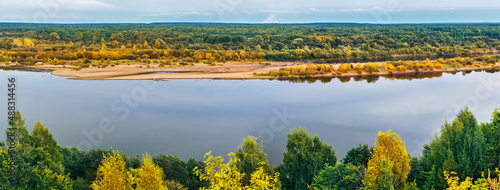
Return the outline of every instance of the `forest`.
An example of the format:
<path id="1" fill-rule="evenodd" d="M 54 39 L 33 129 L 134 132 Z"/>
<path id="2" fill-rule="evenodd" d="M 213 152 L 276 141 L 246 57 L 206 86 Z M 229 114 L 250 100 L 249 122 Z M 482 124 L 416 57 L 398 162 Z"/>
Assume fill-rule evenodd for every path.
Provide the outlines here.
<path id="1" fill-rule="evenodd" d="M 37 63 L 60 65 L 71 65 L 83 68 L 92 64 L 101 67 L 127 63 L 157 63 L 163 65 L 185 65 L 202 62 L 207 64 L 233 62 L 317 60 L 327 63 L 415 60 L 461 57 L 478 57 L 497 53 L 500 48 L 500 24 L 414 24 L 388 25 L 364 24 L 218 24 L 109 24 L 105 25 L 79 24 L 48 24 L 44 25 L 30 24 L 17 24 L 1 23 L 0 28 L 0 62 L 17 63 L 23 65 L 33 65 Z"/>
<path id="2" fill-rule="evenodd" d="M 246 137 L 240 147 L 235 147 L 235 152 L 228 153 L 226 161 L 222 156 L 206 153 L 203 160 L 189 159 L 187 162 L 173 155 L 152 155 L 148 154 L 129 156 L 116 150 L 81 150 L 76 147 L 60 147 L 49 131 L 41 122 L 36 122 L 30 133 L 20 112 L 16 111 L 11 127 L 17 127 L 15 152 L 11 152 L 8 148 L 12 141 L 0 143 L 0 189 L 173 189 L 315 189 L 369 190 L 376 189 L 388 190 L 395 189 L 413 190 L 418 189 L 456 189 L 487 190 L 500 188 L 500 107 L 493 110 L 491 121 L 480 124 L 466 106 L 451 121 L 445 120 L 440 131 L 423 148 L 422 155 L 409 155 L 406 149 L 404 140 L 396 133 L 390 130 L 378 132 L 373 145 L 362 144 L 349 150 L 343 159 L 337 158 L 334 147 L 322 141 L 318 135 L 311 136 L 304 127 L 292 129 L 287 135 L 287 143 L 282 162 L 278 166 L 270 165 L 259 139 L 252 136 Z M 10 180 L 10 158 L 15 155 L 15 180 Z M 5 134 L 10 134 L 8 129 Z"/>

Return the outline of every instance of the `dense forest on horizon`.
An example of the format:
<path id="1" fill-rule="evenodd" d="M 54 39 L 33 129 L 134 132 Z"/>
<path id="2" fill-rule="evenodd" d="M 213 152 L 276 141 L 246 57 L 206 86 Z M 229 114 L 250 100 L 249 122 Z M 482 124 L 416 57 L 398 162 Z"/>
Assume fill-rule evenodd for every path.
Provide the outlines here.
<path id="1" fill-rule="evenodd" d="M 116 60 L 141 62 L 170 63 L 224 62 L 233 61 L 238 62 L 312 60 L 321 60 L 327 62 L 348 62 L 402 60 L 424 60 L 428 58 L 447 58 L 461 56 L 469 56 L 496 53 L 500 46 L 500 24 L 417 24 L 387 25 L 339 24 L 297 25 L 266 25 L 254 24 L 250 25 L 226 24 L 160 24 L 156 25 L 126 24 L 102 25 L 32 25 L 0 24 L 0 61 L 10 61 L 28 65 L 40 62 L 51 64 L 63 64 L 87 67 L 90 60 Z"/>
<path id="2" fill-rule="evenodd" d="M 426 189 L 463 189 L 480 190 L 499 189 L 500 168 L 500 107 L 494 110 L 490 122 L 479 123 L 467 107 L 458 113 L 453 120 L 444 122 L 441 128 L 440 134 L 436 134 L 424 148 L 421 156 L 409 155 L 406 150 L 404 140 L 391 130 L 378 132 L 373 147 L 365 144 L 350 149 L 342 160 L 336 157 L 334 148 L 321 140 L 318 135 L 312 136 L 303 127 L 292 129 L 287 135 L 288 139 L 282 163 L 277 166 L 270 165 L 262 148 L 262 143 L 257 138 L 250 136 L 244 139 L 242 145 L 233 153 L 228 154 L 229 161 L 224 161 L 223 157 L 208 153 L 204 155 L 205 161 L 190 159 L 186 162 L 173 155 L 136 155 L 132 157 L 114 150 L 81 150 L 76 147 L 60 147 L 46 126 L 39 122 L 29 131 L 19 111 L 15 115 L 11 127 L 17 127 L 15 154 L 9 146 L 13 141 L 0 142 L 0 189 L 184 189 L 292 189 L 301 190 L 306 189 L 385 190 L 403 189 L 407 190 Z M 9 180 L 10 175 L 9 160 L 12 156 L 16 157 L 16 178 L 13 182 Z M 6 130 L 6 135 L 10 134 L 10 130 Z"/>

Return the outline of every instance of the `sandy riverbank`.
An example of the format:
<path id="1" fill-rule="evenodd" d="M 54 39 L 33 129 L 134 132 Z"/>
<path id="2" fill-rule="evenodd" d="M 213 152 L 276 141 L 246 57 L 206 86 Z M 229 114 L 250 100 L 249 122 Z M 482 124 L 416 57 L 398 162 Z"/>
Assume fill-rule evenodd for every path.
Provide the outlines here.
<path id="1" fill-rule="evenodd" d="M 95 67 L 85 68 L 78 71 L 72 69 L 68 67 L 49 65 L 40 65 L 29 67 L 47 71 L 51 70 L 53 75 L 69 77 L 69 79 L 88 80 L 118 80 L 169 79 L 248 79 L 271 78 L 277 78 L 270 76 L 262 76 L 256 77 L 252 73 L 266 73 L 270 71 L 278 71 L 280 68 L 312 63 L 310 62 L 273 62 L 269 65 L 265 65 L 256 63 L 232 63 L 218 64 L 215 66 L 211 66 L 202 63 L 194 64 L 194 66 L 170 66 L 160 67 L 156 64 L 151 64 L 151 68 L 146 68 L 146 65 L 129 65 L 123 64 L 112 67 L 100 68 Z M 310 77 L 341 77 L 364 76 L 382 76 L 391 74 L 386 72 L 381 72 L 372 74 L 364 73 L 360 74 L 354 73 L 345 73 L 339 76 L 331 74 L 312 76 Z M 494 67 L 477 67 L 453 69 L 425 71 L 420 71 L 419 73 L 454 72 L 459 71 L 475 70 L 490 69 Z M 393 74 L 415 74 L 414 70 L 405 72 L 398 72 Z M 496 63 L 495 68 L 500 68 L 500 64 Z M 336 70 L 341 64 L 335 64 Z M 6 65 L 0 64 L 1 67 Z"/>

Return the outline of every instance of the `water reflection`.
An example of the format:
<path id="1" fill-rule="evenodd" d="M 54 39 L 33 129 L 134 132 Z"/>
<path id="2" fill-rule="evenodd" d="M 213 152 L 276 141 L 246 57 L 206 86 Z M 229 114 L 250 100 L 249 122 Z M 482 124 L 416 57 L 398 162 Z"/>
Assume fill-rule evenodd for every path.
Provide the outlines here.
<path id="1" fill-rule="evenodd" d="M 269 79 L 271 80 L 288 81 L 292 83 L 314 83 L 318 81 L 322 83 L 329 83 L 333 81 L 338 80 L 342 83 L 350 82 L 351 80 L 356 82 L 360 82 L 365 81 L 368 83 L 375 83 L 381 78 L 388 80 L 408 80 L 410 81 L 415 79 L 419 80 L 421 79 L 425 79 L 438 78 L 443 76 L 443 72 L 435 72 L 433 73 L 426 73 L 404 74 L 397 74 L 381 76 L 356 76 L 348 77 L 344 76 L 336 77 L 321 77 L 299 78 L 277 79 Z M 475 70 L 474 72 L 480 72 L 495 73 L 500 71 L 500 69 L 488 69 L 486 70 Z M 453 75 L 460 73 L 464 76 L 473 72 L 473 71 L 455 71 L 453 72 L 447 72 Z"/>
<path id="2" fill-rule="evenodd" d="M 276 80 L 202 80 L 198 79 L 186 80 L 173 79 L 166 82 L 158 82 L 155 89 L 147 92 L 146 97 L 129 109 L 128 117 L 121 119 L 122 112 L 115 112 L 115 106 L 128 106 L 121 98 L 135 92 L 146 81 L 134 80 L 69 80 L 65 78 L 44 73 L 12 71 L 0 71 L 0 78 L 5 79 L 13 75 L 19 78 L 17 97 L 19 108 L 30 130 L 39 119 L 48 128 L 60 146 L 71 146 L 97 138 L 92 148 L 121 150 L 131 156 L 147 152 L 151 154 L 174 154 L 185 160 L 193 157 L 203 160 L 203 155 L 210 150 L 215 155 L 225 155 L 236 150 L 246 136 L 252 135 L 266 141 L 264 148 L 271 164 L 279 164 L 282 160 L 287 141 L 287 134 L 292 129 L 301 126 L 307 128 L 311 135 L 319 135 L 322 140 L 335 148 L 337 158 L 342 158 L 348 150 L 363 143 L 373 145 L 376 134 L 380 131 L 394 130 L 405 140 L 407 151 L 413 156 L 420 154 L 424 146 L 440 129 L 446 118 L 450 119 L 467 103 L 479 122 L 488 122 L 491 118 L 491 111 L 500 104 L 500 85 L 486 90 L 482 81 L 500 81 L 498 71 L 477 72 L 433 73 L 414 75 L 396 75 L 388 76 L 293 79 L 296 83 Z M 101 139 L 96 133 L 103 118 L 109 118 L 116 127 L 114 131 L 104 134 Z M 283 120 L 278 119 L 277 110 L 282 116 L 284 112 L 297 116 L 283 125 Z M 475 97 L 478 88 L 483 88 L 481 93 L 490 93 L 476 102 L 469 101 L 471 97 Z M 7 120 L 0 120 L 0 126 L 7 126 Z M 6 106 L 6 101 L 0 101 L 0 106 Z M 279 130 L 273 130 L 280 126 L 285 126 Z M 431 78 L 433 80 L 412 80 Z M 276 126 L 270 127 L 275 120 Z M 6 138 L 2 135 L 0 141 Z"/>

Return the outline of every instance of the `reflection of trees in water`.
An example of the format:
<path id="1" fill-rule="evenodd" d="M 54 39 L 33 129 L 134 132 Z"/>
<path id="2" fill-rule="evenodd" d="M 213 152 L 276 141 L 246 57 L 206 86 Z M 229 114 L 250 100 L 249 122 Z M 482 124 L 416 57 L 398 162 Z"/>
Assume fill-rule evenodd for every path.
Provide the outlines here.
<path id="1" fill-rule="evenodd" d="M 424 79 L 437 78 L 443 76 L 443 72 L 436 72 L 432 73 L 427 73 L 405 74 L 399 74 L 384 76 L 365 76 L 343 77 L 324 77 L 302 78 L 276 79 L 282 81 L 288 81 L 292 83 L 314 83 L 319 80 L 322 83 L 330 83 L 334 78 L 338 78 L 341 83 L 351 82 L 351 79 L 357 82 L 365 81 L 369 83 L 374 83 L 379 80 L 380 77 L 384 77 L 385 79 L 394 80 L 403 80 Z M 500 72 L 500 69 L 489 69 L 487 70 L 477 70 L 474 72 L 482 72 L 493 73 Z M 473 72 L 474 71 L 457 71 L 455 72 L 450 72 L 450 74 L 454 75 L 461 72 L 464 76 Z M 274 78 L 269 80 L 275 80 Z"/>
<path id="2" fill-rule="evenodd" d="M 277 80 L 284 81 L 288 81 L 292 83 L 306 83 L 304 82 L 311 83 L 315 83 L 316 81 L 320 81 L 322 83 L 330 83 L 332 81 L 333 77 L 322 77 L 318 78 L 297 78 L 283 79 L 279 79 Z M 273 80 L 275 79 L 271 79 L 269 80 Z"/>
<path id="3" fill-rule="evenodd" d="M 393 80 L 395 79 L 400 80 L 409 80 L 418 79 L 433 78 L 437 78 L 442 76 L 444 74 L 441 72 L 437 73 L 425 73 L 411 74 L 399 75 L 395 75 L 385 76 L 386 79 Z"/>
<path id="4" fill-rule="evenodd" d="M 500 71 L 500 69 L 492 69 L 490 70 L 485 70 L 485 72 L 490 73 L 495 73 Z"/>

